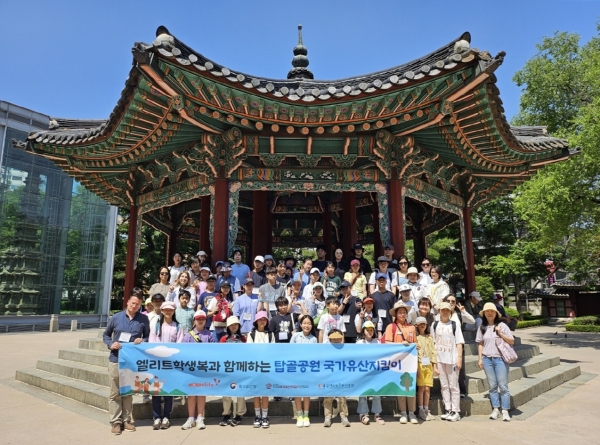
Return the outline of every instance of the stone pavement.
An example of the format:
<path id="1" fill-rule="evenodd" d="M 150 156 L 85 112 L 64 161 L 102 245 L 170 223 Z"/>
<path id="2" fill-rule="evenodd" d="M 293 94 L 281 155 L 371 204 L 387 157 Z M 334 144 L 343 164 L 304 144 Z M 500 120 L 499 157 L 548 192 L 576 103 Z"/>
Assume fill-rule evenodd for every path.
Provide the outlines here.
<path id="1" fill-rule="evenodd" d="M 473 416 L 456 423 L 437 420 L 417 425 L 401 425 L 391 417 L 387 417 L 388 424 L 382 426 L 374 424 L 367 426 L 360 424 L 355 413 L 351 413 L 352 427 L 342 428 L 337 417 L 330 429 L 321 426 L 322 418 L 311 418 L 313 425 L 306 429 L 296 428 L 293 419 L 272 419 L 271 429 L 252 429 L 249 417 L 237 428 L 217 426 L 219 419 L 210 418 L 204 431 L 179 429 L 185 419 L 175 419 L 173 428 L 165 431 L 152 431 L 149 421 L 137 421 L 138 432 L 111 436 L 107 413 L 13 380 L 16 370 L 35 366 L 37 358 L 56 357 L 59 349 L 76 345 L 79 340 L 90 337 L 90 331 L 48 333 L 0 334 L 0 350 L 3 358 L 0 373 L 0 444 L 42 443 L 46 445 L 76 442 L 90 444 L 107 444 L 120 442 L 147 444 L 167 442 L 171 445 L 203 441 L 235 441 L 241 444 L 264 444 L 266 440 L 282 441 L 287 444 L 320 441 L 353 443 L 394 441 L 410 438 L 411 443 L 443 440 L 445 444 L 486 443 L 537 444 L 562 444 L 574 439 L 586 443 L 598 443 L 596 425 L 600 404 L 597 396 L 600 392 L 600 379 L 594 375 L 600 368 L 600 334 L 569 333 L 566 339 L 564 328 L 550 326 L 518 331 L 523 342 L 538 345 L 543 353 L 558 355 L 567 363 L 578 363 L 583 375 L 547 393 L 513 411 L 513 422 L 491 421 L 481 416 Z"/>

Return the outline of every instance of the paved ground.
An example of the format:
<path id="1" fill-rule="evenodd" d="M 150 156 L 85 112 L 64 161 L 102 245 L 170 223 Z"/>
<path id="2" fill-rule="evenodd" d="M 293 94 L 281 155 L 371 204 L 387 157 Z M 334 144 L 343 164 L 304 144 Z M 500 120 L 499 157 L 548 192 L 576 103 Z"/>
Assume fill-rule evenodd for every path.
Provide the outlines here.
<path id="1" fill-rule="evenodd" d="M 595 427 L 600 406 L 600 378 L 595 378 L 600 369 L 600 338 L 599 334 L 571 333 L 566 337 L 562 327 L 541 327 L 518 331 L 524 342 L 540 345 L 542 353 L 558 355 L 566 362 L 579 364 L 584 374 L 573 382 L 551 391 L 513 412 L 514 419 L 510 424 L 479 417 L 467 418 L 454 424 L 438 420 L 418 425 L 401 425 L 390 417 L 387 424 L 364 426 L 358 422 L 356 414 L 351 416 L 352 427 L 342 428 L 338 418 L 331 428 L 325 430 L 320 423 L 322 419 L 312 419 L 313 425 L 307 429 L 296 428 L 293 419 L 274 419 L 269 430 L 253 429 L 249 424 L 224 428 L 217 425 L 218 419 L 209 419 L 207 429 L 183 431 L 179 428 L 184 419 L 176 419 L 174 428 L 164 431 L 153 431 L 147 422 L 137 422 L 138 432 L 111 436 L 107 413 L 14 381 L 15 370 L 34 366 L 38 357 L 57 357 L 58 349 L 76 346 L 79 339 L 96 336 L 96 331 L 13 334 L 0 334 L 0 353 L 3 358 L 0 372 L 0 444 L 17 444 L 40 443 L 47 445 L 75 442 L 88 444 L 137 443 L 148 445 L 154 443 L 191 444 L 201 440 L 219 441 L 218 437 L 242 444 L 264 444 L 265 440 L 283 442 L 287 444 L 312 442 L 347 443 L 382 443 L 409 436 L 411 443 L 442 441 L 446 444 L 492 443 L 529 444 L 563 444 L 572 440 L 584 443 L 598 443 L 598 435 Z"/>

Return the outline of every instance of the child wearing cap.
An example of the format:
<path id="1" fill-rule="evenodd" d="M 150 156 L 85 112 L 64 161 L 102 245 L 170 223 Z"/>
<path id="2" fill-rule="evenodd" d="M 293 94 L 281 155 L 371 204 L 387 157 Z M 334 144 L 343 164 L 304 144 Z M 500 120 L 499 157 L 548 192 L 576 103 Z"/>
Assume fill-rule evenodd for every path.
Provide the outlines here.
<path id="1" fill-rule="evenodd" d="M 368 281 L 369 287 L 369 294 L 373 294 L 376 289 L 376 281 L 382 274 L 386 279 L 386 289 L 392 292 L 395 296 L 398 278 L 396 273 L 388 270 L 389 264 L 392 262 L 385 256 L 380 256 L 377 261 L 377 266 L 376 273 L 371 274 Z"/>
<path id="2" fill-rule="evenodd" d="M 345 329 L 343 318 L 338 314 L 339 302 L 336 296 L 329 296 L 326 300 L 326 308 L 328 312 L 322 315 L 321 316 L 318 323 L 319 337 L 319 343 L 329 343 L 329 333 L 334 329 L 344 333 Z"/>
<path id="3" fill-rule="evenodd" d="M 231 397 L 223 397 L 223 418 L 219 425 L 224 426 L 230 425 L 234 427 L 238 425 L 242 422 L 242 417 L 247 411 L 245 398 L 241 397 L 236 397 L 236 404 L 234 405 Z M 245 343 L 247 339 L 241 334 L 240 329 L 241 325 L 238 316 L 230 316 L 227 320 L 226 334 L 221 338 L 220 343 Z"/>
<path id="4" fill-rule="evenodd" d="M 366 297 L 362 302 L 362 308 L 359 313 L 357 317 L 355 317 L 355 321 L 358 337 L 364 336 L 363 327 L 365 322 L 369 321 L 373 324 L 376 330 L 375 333 L 375 339 L 379 338 L 378 332 L 380 334 L 382 327 L 382 323 L 377 315 L 374 310 L 374 299 L 370 297 Z"/>
<path id="5" fill-rule="evenodd" d="M 357 297 L 352 295 L 350 285 L 347 281 L 341 283 L 340 288 L 342 295 L 340 301 L 340 305 L 338 309 L 338 314 L 342 316 L 345 327 L 344 331 L 345 343 L 355 343 L 357 337 L 356 320 L 362 308 L 362 301 Z"/>
<path id="6" fill-rule="evenodd" d="M 338 397 L 338 406 L 342 425 L 345 427 L 350 427 L 350 423 L 348 419 L 348 409 L 346 397 Z M 332 410 L 333 401 L 333 397 L 325 397 L 323 402 L 325 419 L 324 420 L 324 427 L 330 427 L 332 422 L 333 408 Z M 344 342 L 344 335 L 341 330 L 333 328 L 327 334 L 327 343 L 339 344 Z M 332 299 L 336 297 L 328 297 Z"/>
<path id="7" fill-rule="evenodd" d="M 310 279 L 309 283 L 304 287 L 303 292 L 303 298 L 307 299 L 311 297 L 312 293 L 313 287 L 315 284 L 320 282 L 321 276 L 320 272 L 318 268 L 313 267 L 310 271 L 309 275 Z"/>
<path id="8" fill-rule="evenodd" d="M 225 332 L 227 317 L 231 314 L 233 306 L 233 297 L 229 283 L 223 280 L 219 292 L 215 292 L 214 285 L 217 279 L 213 276 L 209 276 L 207 282 L 207 289 L 202 295 L 201 300 L 203 305 L 206 309 L 207 315 L 207 327 L 212 331 L 216 341 L 220 341 Z"/>
<path id="9" fill-rule="evenodd" d="M 149 313 L 153 312 L 154 308 L 152 303 L 152 299 L 149 297 L 145 300 L 144 305 L 144 311 L 141 313 L 148 316 Z"/>
<path id="10" fill-rule="evenodd" d="M 259 302 L 258 295 L 253 293 L 254 287 L 254 281 L 250 278 L 246 278 L 244 286 L 244 293 L 239 296 L 234 302 L 233 307 L 233 315 L 237 316 L 241 322 L 241 327 L 240 329 L 242 334 L 248 334 L 252 329 Z"/>
<path id="11" fill-rule="evenodd" d="M 186 332 L 190 331 L 192 329 L 194 314 L 195 313 L 194 309 L 188 306 L 191 297 L 189 291 L 185 290 L 180 290 L 179 297 L 179 307 L 177 307 L 175 311 L 175 315 L 177 319 L 180 324 L 183 331 Z"/>
<path id="12" fill-rule="evenodd" d="M 168 301 L 161 304 L 161 314 L 158 321 L 150 331 L 148 343 L 178 343 L 182 342 L 184 333 L 176 319 L 175 312 L 175 303 Z M 166 429 L 170 428 L 170 420 L 173 404 L 173 396 L 162 396 L 157 394 L 152 396 L 153 426 L 153 430 Z M 161 405 L 162 403 L 161 398 L 164 398 L 164 411 Z"/>
<path id="13" fill-rule="evenodd" d="M 277 281 L 277 273 L 276 268 L 272 267 L 266 268 L 266 272 L 267 283 L 263 284 L 258 291 L 258 311 L 266 311 L 270 317 L 274 316 L 277 313 L 276 300 L 281 297 L 285 297 L 285 286 Z"/>
<path id="14" fill-rule="evenodd" d="M 412 308 L 402 301 L 398 301 L 390 311 L 390 315 L 395 318 L 394 322 L 387 326 L 384 337 L 384 343 L 401 343 L 406 346 L 417 342 L 415 327 L 407 322 L 408 311 Z M 398 406 L 401 412 L 399 420 L 401 424 L 406 424 L 409 420 L 411 424 L 418 424 L 418 420 L 414 414 L 416 410 L 416 400 L 415 396 L 412 397 L 400 396 L 397 399 Z"/>
<path id="15" fill-rule="evenodd" d="M 412 296 L 412 290 L 410 284 L 405 283 L 398 286 L 399 292 L 400 300 L 404 302 L 409 308 L 409 312 L 407 317 L 407 321 L 409 324 L 413 324 L 416 318 L 417 302 L 413 301 Z"/>
<path id="16" fill-rule="evenodd" d="M 265 311 L 259 311 L 256 316 L 253 324 L 254 328 L 247 337 L 247 343 L 275 343 L 276 338 L 273 334 L 267 327 L 269 322 L 267 312 Z M 253 423 L 253 428 L 269 428 L 268 410 L 269 400 L 268 396 L 254 397 L 255 419 Z M 287 299 L 285 303 L 287 307 Z"/>
<path id="17" fill-rule="evenodd" d="M 421 275 L 416 267 L 410 267 L 407 271 L 406 277 L 408 280 L 408 285 L 410 286 L 411 292 L 410 298 L 414 305 L 415 306 L 420 299 L 427 296 L 429 292 L 427 286 L 420 283 Z"/>
<path id="18" fill-rule="evenodd" d="M 439 306 L 439 321 L 435 321 L 432 326 L 432 333 L 434 338 L 437 356 L 437 360 L 441 390 L 446 412 L 439 417 L 443 420 L 447 420 L 453 422 L 460 420 L 460 398 L 459 375 L 463 360 L 462 361 L 464 340 L 460 324 L 451 319 L 452 307 L 449 302 L 442 302 Z"/>
<path id="19" fill-rule="evenodd" d="M 313 292 L 311 297 L 307 300 L 305 300 L 305 305 L 307 312 L 314 320 L 317 325 L 319 324 L 319 321 L 322 315 L 328 313 L 328 311 L 326 308 L 326 302 L 325 289 L 322 283 L 316 283 L 313 287 Z"/>
<path id="20" fill-rule="evenodd" d="M 376 329 L 375 325 L 371 320 L 367 320 L 363 324 L 360 329 L 364 335 L 355 343 L 360 344 L 379 344 L 380 342 L 376 335 Z M 369 425 L 370 422 L 369 415 L 368 401 L 367 397 L 359 397 L 358 404 L 358 412 L 360 421 L 365 425 Z M 373 396 L 372 401 L 372 411 L 374 414 L 375 421 L 379 424 L 383 425 L 385 422 L 380 415 L 382 410 L 381 401 L 381 396 Z M 364 300 L 363 303 L 365 303 L 367 299 Z"/>
<path id="21" fill-rule="evenodd" d="M 361 262 L 357 259 L 352 259 L 350 262 L 350 271 L 346 272 L 344 276 L 344 280 L 350 283 L 352 289 L 361 300 L 367 295 L 367 280 L 365 276 L 361 270 Z"/>
<path id="22" fill-rule="evenodd" d="M 418 407 L 419 411 L 418 416 L 422 419 L 428 421 L 434 419 L 429 410 L 430 388 L 433 387 L 433 373 L 439 375 L 439 371 L 437 367 L 437 357 L 433 339 L 430 334 L 430 329 L 426 318 L 421 316 L 416 318 L 415 325 L 417 329 L 418 360 L 417 375 L 417 389 Z"/>
<path id="23" fill-rule="evenodd" d="M 214 343 L 215 340 L 212 334 L 206 327 L 207 315 L 203 310 L 197 310 L 194 314 L 194 325 L 193 329 L 186 333 L 183 338 L 182 343 Z M 188 418 L 182 427 L 183 431 L 197 426 L 201 430 L 205 428 L 204 417 L 206 396 L 187 396 Z"/>

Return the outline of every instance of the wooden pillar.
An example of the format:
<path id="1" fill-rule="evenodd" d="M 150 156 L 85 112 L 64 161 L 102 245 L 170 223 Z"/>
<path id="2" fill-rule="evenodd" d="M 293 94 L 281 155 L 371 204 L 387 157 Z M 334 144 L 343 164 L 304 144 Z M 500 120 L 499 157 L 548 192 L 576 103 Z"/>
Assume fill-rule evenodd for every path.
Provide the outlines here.
<path id="1" fill-rule="evenodd" d="M 465 290 L 467 295 L 476 290 L 474 259 L 474 250 L 472 234 L 472 228 L 470 207 L 467 206 L 462 210 L 463 214 L 465 238 L 466 253 L 465 276 Z"/>
<path id="2" fill-rule="evenodd" d="M 254 256 L 261 255 L 270 254 L 272 242 L 271 215 L 268 205 L 268 191 L 253 191 L 253 208 L 252 247 L 252 253 L 253 257 L 249 260 L 251 265 L 253 263 Z"/>
<path id="3" fill-rule="evenodd" d="M 124 291 L 123 298 L 123 309 L 125 309 L 129 298 L 135 285 L 135 266 L 134 262 L 136 245 L 136 237 L 138 218 L 138 209 L 136 205 L 131 205 L 130 210 L 128 226 L 128 234 L 126 258 Z"/>
<path id="4" fill-rule="evenodd" d="M 200 230 L 199 249 L 207 253 L 209 261 L 213 260 L 212 259 L 212 250 L 210 244 L 210 214 L 211 198 L 210 196 L 211 195 L 200 197 L 201 206 L 200 223 Z"/>
<path id="5" fill-rule="evenodd" d="M 229 220 L 229 200 L 228 179 L 216 179 L 214 184 L 215 192 L 214 198 L 213 233 L 213 243 L 212 262 L 213 266 L 216 261 L 227 259 L 228 255 L 227 248 L 228 250 Z"/>
<path id="6" fill-rule="evenodd" d="M 322 218 L 323 243 L 326 247 L 326 258 L 329 260 L 333 259 L 332 242 L 332 224 L 331 213 L 329 209 L 329 205 L 326 203 Z"/>
<path id="7" fill-rule="evenodd" d="M 342 192 L 342 206 L 343 210 L 342 217 L 342 227 L 343 249 L 345 255 L 350 255 L 350 251 L 357 240 L 357 228 L 356 205 L 356 192 Z"/>
<path id="8" fill-rule="evenodd" d="M 419 268 L 422 261 L 427 255 L 427 244 L 426 237 L 422 231 L 418 231 L 414 239 L 415 259 L 415 265 Z"/>
<path id="9" fill-rule="evenodd" d="M 379 219 L 379 206 L 376 200 L 372 205 L 373 232 L 374 250 L 374 256 L 375 260 L 381 256 L 383 256 L 383 249 L 380 232 Z"/>
<path id="10" fill-rule="evenodd" d="M 175 229 L 172 229 L 170 234 L 169 237 L 168 246 L 167 265 L 170 265 L 172 263 L 175 252 L 177 252 L 178 234 Z"/>
<path id="11" fill-rule="evenodd" d="M 391 179 L 388 183 L 388 198 L 389 218 L 390 240 L 391 243 L 394 247 L 396 256 L 405 254 L 404 223 L 403 207 L 402 188 L 402 182 L 398 179 Z"/>

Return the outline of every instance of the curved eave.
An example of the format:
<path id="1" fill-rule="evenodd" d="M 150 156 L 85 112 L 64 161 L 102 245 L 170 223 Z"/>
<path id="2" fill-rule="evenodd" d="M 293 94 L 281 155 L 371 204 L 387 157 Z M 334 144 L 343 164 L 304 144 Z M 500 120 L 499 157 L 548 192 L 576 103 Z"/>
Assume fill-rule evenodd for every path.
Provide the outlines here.
<path id="1" fill-rule="evenodd" d="M 490 59 L 486 53 L 476 53 L 463 46 L 455 53 L 455 43 L 462 41 L 470 43 L 470 34 L 466 32 L 456 39 L 427 55 L 404 64 L 377 72 L 338 80 L 272 79 L 251 75 L 230 69 L 209 59 L 169 34 L 162 34 L 151 45 L 136 43 L 134 47 L 134 54 L 138 63 L 148 63 L 153 56 L 175 63 L 181 67 L 194 71 L 200 75 L 216 79 L 233 87 L 242 88 L 273 99 L 286 99 L 293 102 L 308 103 L 315 101 L 326 101 L 379 93 L 395 86 L 402 86 L 435 76 L 454 68 L 458 65 L 470 62 L 475 58 Z"/>

